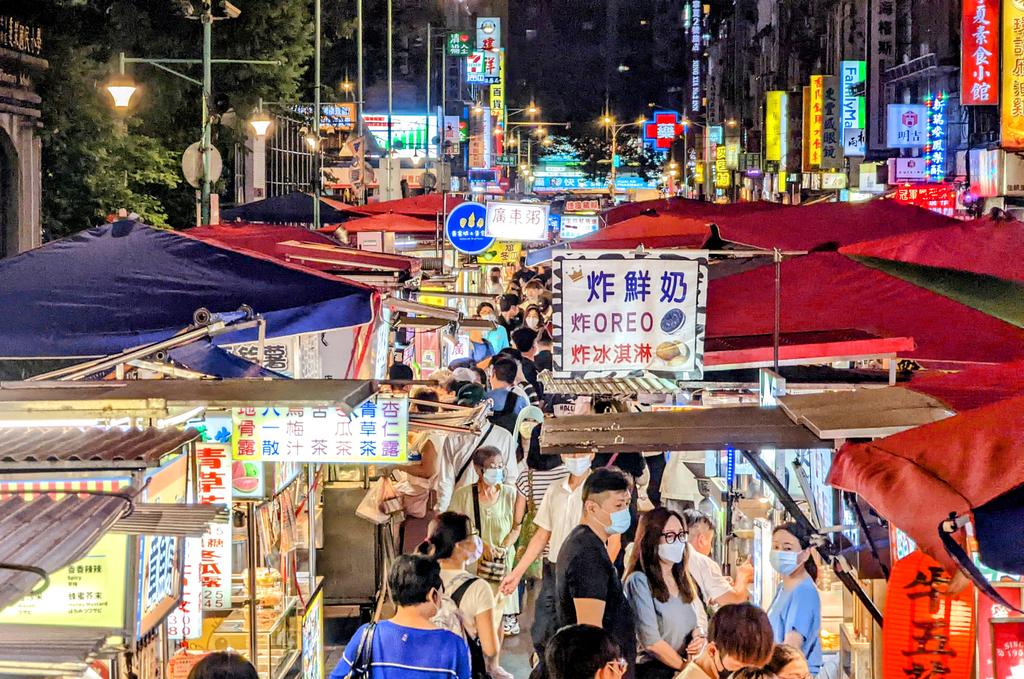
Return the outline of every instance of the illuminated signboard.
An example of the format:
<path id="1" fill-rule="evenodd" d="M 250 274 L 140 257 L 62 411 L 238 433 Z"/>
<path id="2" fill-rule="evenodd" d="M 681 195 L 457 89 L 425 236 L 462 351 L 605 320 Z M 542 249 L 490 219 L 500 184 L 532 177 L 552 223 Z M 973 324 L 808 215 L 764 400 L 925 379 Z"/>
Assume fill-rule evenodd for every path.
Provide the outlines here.
<path id="1" fill-rule="evenodd" d="M 496 241 L 490 248 L 483 253 L 477 256 L 477 262 L 481 264 L 502 265 L 510 265 L 519 263 L 522 255 L 522 243 L 518 242 L 508 242 Z"/>
<path id="2" fill-rule="evenodd" d="M 837 169 L 843 167 L 841 117 L 838 81 L 834 76 L 823 76 L 822 81 L 822 102 L 823 106 L 822 123 L 821 168 L 826 169 Z"/>
<path id="3" fill-rule="evenodd" d="M 429 116 L 429 133 L 428 129 L 428 116 L 412 114 L 393 114 L 391 118 L 391 137 L 396 156 L 400 158 L 411 158 L 415 156 L 422 158 L 429 153 L 430 157 L 437 157 L 437 145 L 434 140 L 438 137 L 437 118 L 433 115 Z M 364 125 L 382 150 L 388 150 L 388 114 L 365 113 L 364 118 Z"/>
<path id="4" fill-rule="evenodd" d="M 676 379 L 699 379 L 702 373 L 706 300 L 705 288 L 707 260 L 704 252 L 652 252 L 639 256 L 633 251 L 614 250 L 610 251 L 567 251 L 557 254 L 553 262 L 555 301 L 553 354 L 555 371 L 577 377 L 623 375 L 644 370 Z"/>
<path id="5" fill-rule="evenodd" d="M 159 625 L 169 613 L 175 609 L 181 596 L 181 558 L 179 542 L 175 537 L 156 535 L 143 535 L 138 538 L 139 558 L 138 575 L 136 589 L 136 611 L 135 630 L 137 637 L 141 637 Z M 147 503 L 184 504 L 187 498 L 186 484 L 188 465 L 188 456 L 180 455 L 148 476 L 144 494 Z"/>
<path id="6" fill-rule="evenodd" d="M 914 205 L 928 209 L 949 216 L 954 216 L 956 208 L 956 188 L 951 184 L 925 184 L 921 185 L 903 185 L 896 187 L 893 197 L 897 202 Z"/>
<path id="7" fill-rule="evenodd" d="M 201 539 L 199 569 L 202 605 L 203 610 L 223 610 L 231 608 L 231 524 L 212 524 Z M 230 507 L 232 498 L 232 467 L 228 446 L 224 444 L 205 444 L 197 448 L 196 454 L 198 461 L 198 504 L 217 504 Z"/>
<path id="8" fill-rule="evenodd" d="M 809 152 L 808 159 L 810 167 L 821 167 L 823 154 L 824 91 L 824 76 L 813 75 L 810 82 L 809 137 L 804 143 L 809 145 Z"/>
<path id="9" fill-rule="evenodd" d="M 727 151 L 725 146 L 720 145 L 716 147 L 715 156 L 715 187 L 724 189 L 731 187 L 731 174 L 728 168 L 727 155 Z"/>
<path id="10" fill-rule="evenodd" d="M 887 139 L 889 148 L 915 148 L 922 147 L 927 143 L 928 133 L 928 110 L 926 106 L 913 104 L 889 104 L 887 119 Z"/>
<path id="11" fill-rule="evenodd" d="M 486 206 L 485 234 L 499 240 L 530 242 L 529 241 L 547 241 L 547 230 L 549 203 L 539 203 L 499 202 L 489 201 Z"/>
<path id="12" fill-rule="evenodd" d="M 885 101 L 886 71 L 896 65 L 898 52 L 896 38 L 898 34 L 897 30 L 896 3 L 891 0 L 869 0 L 868 16 L 870 21 L 867 32 L 868 40 L 869 80 L 868 85 L 872 102 L 872 119 L 867 125 L 870 149 L 875 150 L 885 148 L 888 137 L 888 120 L 885 109 L 878 104 Z"/>
<path id="13" fill-rule="evenodd" d="M 475 47 L 474 37 L 472 33 L 466 32 L 451 32 L 447 34 L 446 45 L 446 52 L 448 56 L 463 57 L 469 56 Z"/>
<path id="14" fill-rule="evenodd" d="M 277 408 L 273 407 L 233 408 L 232 456 L 236 460 L 284 461 L 357 464 L 398 463 L 407 461 L 408 398 L 403 397 L 382 397 L 365 402 L 350 417 L 342 408 L 328 407 Z"/>
<path id="15" fill-rule="evenodd" d="M 491 52 L 480 50 L 476 50 L 466 57 L 467 68 L 466 83 L 471 84 L 494 84 L 500 81 L 501 68 L 500 63 L 502 55 L 500 52 Z"/>
<path id="16" fill-rule="evenodd" d="M 943 91 L 926 99 L 925 103 L 928 113 L 928 141 L 924 149 L 924 154 L 926 161 L 926 174 L 929 181 L 941 181 L 945 175 L 946 153 L 946 118 L 945 114 L 948 97 Z"/>
<path id="17" fill-rule="evenodd" d="M 170 639 L 196 639 L 202 635 L 202 588 L 199 576 L 199 572 L 202 553 L 202 538 L 186 538 L 181 577 L 182 585 L 182 598 L 178 605 L 167 618 L 167 632 Z"/>
<path id="18" fill-rule="evenodd" d="M 783 91 L 769 91 L 766 95 L 767 102 L 766 107 L 766 160 L 773 161 L 784 161 L 786 156 L 788 123 L 788 94 Z"/>
<path id="19" fill-rule="evenodd" d="M 842 135 L 843 155 L 848 156 L 864 156 L 866 152 L 866 99 L 864 95 L 866 72 L 866 61 L 842 61 L 840 68 L 840 103 L 842 126 Z"/>
<path id="20" fill-rule="evenodd" d="M 964 0 L 962 4 L 961 31 L 961 105 L 997 105 L 999 101 L 999 44 L 1000 34 L 998 27 L 1000 12 L 1000 0 Z"/>
<path id="21" fill-rule="evenodd" d="M 497 51 L 501 49 L 501 20 L 497 17 L 478 17 L 476 20 L 476 42 L 478 50 L 487 51 Z"/>
<path id="22" fill-rule="evenodd" d="M 703 46 L 703 5 L 701 0 L 691 0 L 687 6 L 689 17 L 691 65 L 690 109 L 692 113 L 700 113 L 702 106 L 702 68 Z"/>
<path id="23" fill-rule="evenodd" d="M 666 151 L 670 149 L 674 141 L 683 129 L 679 122 L 679 114 L 675 111 L 658 111 L 653 114 L 652 120 L 643 123 L 643 139 L 647 145 L 659 151 Z"/>
<path id="24" fill-rule="evenodd" d="M 1024 3 L 1012 1 L 1003 3 L 1002 18 L 1002 91 L 1005 95 L 1000 107 L 1001 115 L 1001 147 L 1005 149 L 1019 150 L 1024 148 L 1024 50 L 1019 48 L 1020 41 L 1024 40 Z"/>
<path id="25" fill-rule="evenodd" d="M 600 217 L 597 215 L 566 215 L 561 216 L 560 233 L 562 239 L 567 240 L 577 238 L 595 232 L 599 229 Z"/>

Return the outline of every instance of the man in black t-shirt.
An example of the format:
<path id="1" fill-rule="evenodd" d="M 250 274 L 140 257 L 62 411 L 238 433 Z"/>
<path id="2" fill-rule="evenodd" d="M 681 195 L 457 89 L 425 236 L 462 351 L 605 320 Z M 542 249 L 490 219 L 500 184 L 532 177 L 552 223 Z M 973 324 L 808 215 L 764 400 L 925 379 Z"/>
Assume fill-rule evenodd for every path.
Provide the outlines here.
<path id="1" fill-rule="evenodd" d="M 589 624 L 605 628 L 620 645 L 630 666 L 625 676 L 631 679 L 635 668 L 636 634 L 633 612 L 624 594 L 619 575 L 608 555 L 606 544 L 610 536 L 623 533 L 630 525 L 631 482 L 625 473 L 613 467 L 596 469 L 585 481 L 582 492 L 583 510 L 581 522 L 568 536 L 559 553 L 556 570 L 556 579 L 559 619 L 560 625 Z"/>

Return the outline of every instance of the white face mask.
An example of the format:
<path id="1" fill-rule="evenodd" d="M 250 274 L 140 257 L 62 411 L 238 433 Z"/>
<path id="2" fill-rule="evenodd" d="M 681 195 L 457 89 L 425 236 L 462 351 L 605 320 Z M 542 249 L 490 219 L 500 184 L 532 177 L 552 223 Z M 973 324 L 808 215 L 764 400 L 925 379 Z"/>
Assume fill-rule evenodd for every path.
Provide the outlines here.
<path id="1" fill-rule="evenodd" d="M 532 329 L 537 329 L 540 324 L 540 320 L 535 317 L 529 317 L 526 322 L 527 326 Z"/>
<path id="2" fill-rule="evenodd" d="M 479 535 L 473 535 L 474 545 L 474 552 L 469 557 L 466 562 L 468 564 L 472 564 L 476 562 L 481 558 L 483 551 L 483 541 Z"/>
<path id="3" fill-rule="evenodd" d="M 683 559 L 686 543 L 682 541 L 677 541 L 671 544 L 658 544 L 658 553 L 660 558 L 665 561 L 673 564 L 680 563 Z"/>
<path id="4" fill-rule="evenodd" d="M 563 462 L 572 476 L 581 476 L 587 472 L 591 467 L 592 461 L 590 457 L 583 457 L 581 458 L 564 458 Z"/>

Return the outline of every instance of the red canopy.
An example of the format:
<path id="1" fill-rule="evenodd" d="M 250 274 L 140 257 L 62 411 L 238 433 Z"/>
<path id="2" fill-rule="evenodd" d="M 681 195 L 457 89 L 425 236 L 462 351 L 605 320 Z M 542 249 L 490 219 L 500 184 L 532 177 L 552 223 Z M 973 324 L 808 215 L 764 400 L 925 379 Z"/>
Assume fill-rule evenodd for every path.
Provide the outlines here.
<path id="1" fill-rule="evenodd" d="M 900 355 L 922 360 L 953 362 L 1007 362 L 1024 359 L 1024 329 L 1018 328 L 947 298 L 851 260 L 837 253 L 818 253 L 786 260 L 781 267 L 781 332 L 801 332 L 857 328 L 881 337 L 912 337 L 918 348 Z M 757 335 L 772 333 L 774 313 L 774 266 L 763 267 L 711 280 L 708 293 L 707 332 L 709 337 Z"/>
<path id="2" fill-rule="evenodd" d="M 673 198 L 625 203 L 605 211 L 606 224 L 612 225 L 652 211 L 663 214 L 672 213 L 682 216 L 697 217 L 737 216 L 772 210 L 785 210 L 786 206 L 777 203 L 761 202 L 745 202 L 726 204 L 718 204 L 702 201 L 673 197 Z"/>
<path id="3" fill-rule="evenodd" d="M 446 199 L 442 194 L 435 193 L 414 196 L 409 198 L 386 201 L 358 206 L 355 210 L 362 214 L 372 215 L 392 213 L 433 219 L 438 214 L 443 214 L 446 205 L 449 211 L 458 204 L 464 202 L 462 198 L 454 195 L 448 194 Z"/>
<path id="4" fill-rule="evenodd" d="M 941 228 L 889 236 L 884 238 L 848 245 L 840 250 L 844 254 L 878 258 L 908 263 L 956 270 L 992 276 L 1024 284 L 1024 224 L 1014 220 L 996 220 L 984 218 L 967 222 L 960 222 Z"/>
<path id="5" fill-rule="evenodd" d="M 343 229 L 350 234 L 362 232 L 418 233 L 431 234 L 436 233 L 437 227 L 432 214 L 431 219 L 425 219 L 398 213 L 391 214 L 380 214 L 349 220 L 341 224 L 324 227 L 320 232 L 333 233 L 339 229 Z"/>
<path id="6" fill-rule="evenodd" d="M 843 446 L 835 457 L 828 479 L 830 485 L 860 495 L 883 516 L 905 532 L 928 554 L 938 560 L 952 573 L 958 570 L 954 560 L 947 555 L 938 535 L 938 526 L 952 512 L 962 513 L 991 500 L 1024 483 L 1024 410 L 1023 396 L 1003 401 L 869 443 Z"/>
<path id="7" fill-rule="evenodd" d="M 907 386 L 913 390 L 933 396 L 958 412 L 983 406 L 1015 396 L 1024 395 L 1024 360 L 1006 364 L 979 366 L 955 373 L 928 371 L 915 374 Z"/>
<path id="8" fill-rule="evenodd" d="M 578 239 L 571 241 L 571 249 L 632 249 L 641 244 L 648 248 L 701 248 L 711 234 L 705 220 L 669 212 L 652 215 L 646 214 L 630 218 Z"/>
<path id="9" fill-rule="evenodd" d="M 283 254 L 278 244 L 287 241 L 336 245 L 336 241 L 325 235 L 300 227 L 258 223 L 232 222 L 228 223 L 195 227 L 185 231 L 186 235 L 233 249 L 241 249 L 265 254 L 278 259 L 284 259 Z"/>
<path id="10" fill-rule="evenodd" d="M 814 250 L 833 243 L 840 246 L 878 238 L 946 227 L 955 224 L 956 220 L 925 209 L 885 200 L 876 200 L 864 203 L 827 203 L 787 209 L 766 211 L 762 210 L 740 215 L 724 215 L 713 221 L 718 224 L 722 239 L 735 243 L 762 248 L 779 248 L 789 250 Z"/>

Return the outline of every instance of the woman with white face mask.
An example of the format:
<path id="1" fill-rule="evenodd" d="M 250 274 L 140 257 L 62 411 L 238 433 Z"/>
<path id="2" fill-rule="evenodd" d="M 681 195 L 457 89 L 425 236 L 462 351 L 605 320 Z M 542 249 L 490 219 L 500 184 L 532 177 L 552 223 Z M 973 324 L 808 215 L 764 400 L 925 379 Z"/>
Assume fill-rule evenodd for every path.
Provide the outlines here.
<path id="1" fill-rule="evenodd" d="M 773 532 L 770 560 L 771 566 L 783 578 L 768 612 L 776 643 L 783 643 L 800 650 L 806 658 L 811 675 L 817 675 L 822 665 L 822 650 L 820 640 L 821 614 L 821 601 L 815 582 L 817 575 L 817 565 L 812 557 L 809 533 L 798 524 L 786 523 L 776 527 Z"/>
<path id="2" fill-rule="evenodd" d="M 490 446 L 482 446 L 474 452 L 472 461 L 477 477 L 477 483 L 460 488 L 454 492 L 448 509 L 468 516 L 483 541 L 482 555 L 471 572 L 487 580 L 498 603 L 495 613 L 499 631 L 499 647 L 503 635 L 501 631 L 502 614 L 515 615 L 519 613 L 518 598 L 499 596 L 498 587 L 501 580 L 511 569 L 515 551 L 514 546 L 521 529 L 514 525 L 514 511 L 516 491 L 513 485 L 514 479 L 505 484 L 505 463 L 500 450 Z"/>
<path id="3" fill-rule="evenodd" d="M 681 515 L 659 506 L 643 515 L 639 523 L 632 553 L 626 567 L 625 593 L 634 611 L 641 650 L 637 660 L 636 675 L 638 679 L 672 679 L 704 646 L 704 633 L 698 626 L 696 607 L 701 605 L 694 585 L 687 572 L 686 533 Z"/>
<path id="4" fill-rule="evenodd" d="M 461 613 L 465 632 L 470 641 L 478 640 L 490 672 L 494 678 L 512 676 L 497 665 L 497 657 L 500 649 L 494 615 L 495 601 L 492 590 L 485 581 L 469 573 L 467 569 L 472 569 L 483 553 L 483 542 L 468 516 L 454 512 L 446 512 L 439 515 L 431 524 L 430 535 L 420 548 L 420 553 L 435 558 L 441 567 L 440 573 L 446 595 L 450 597 Z"/>

